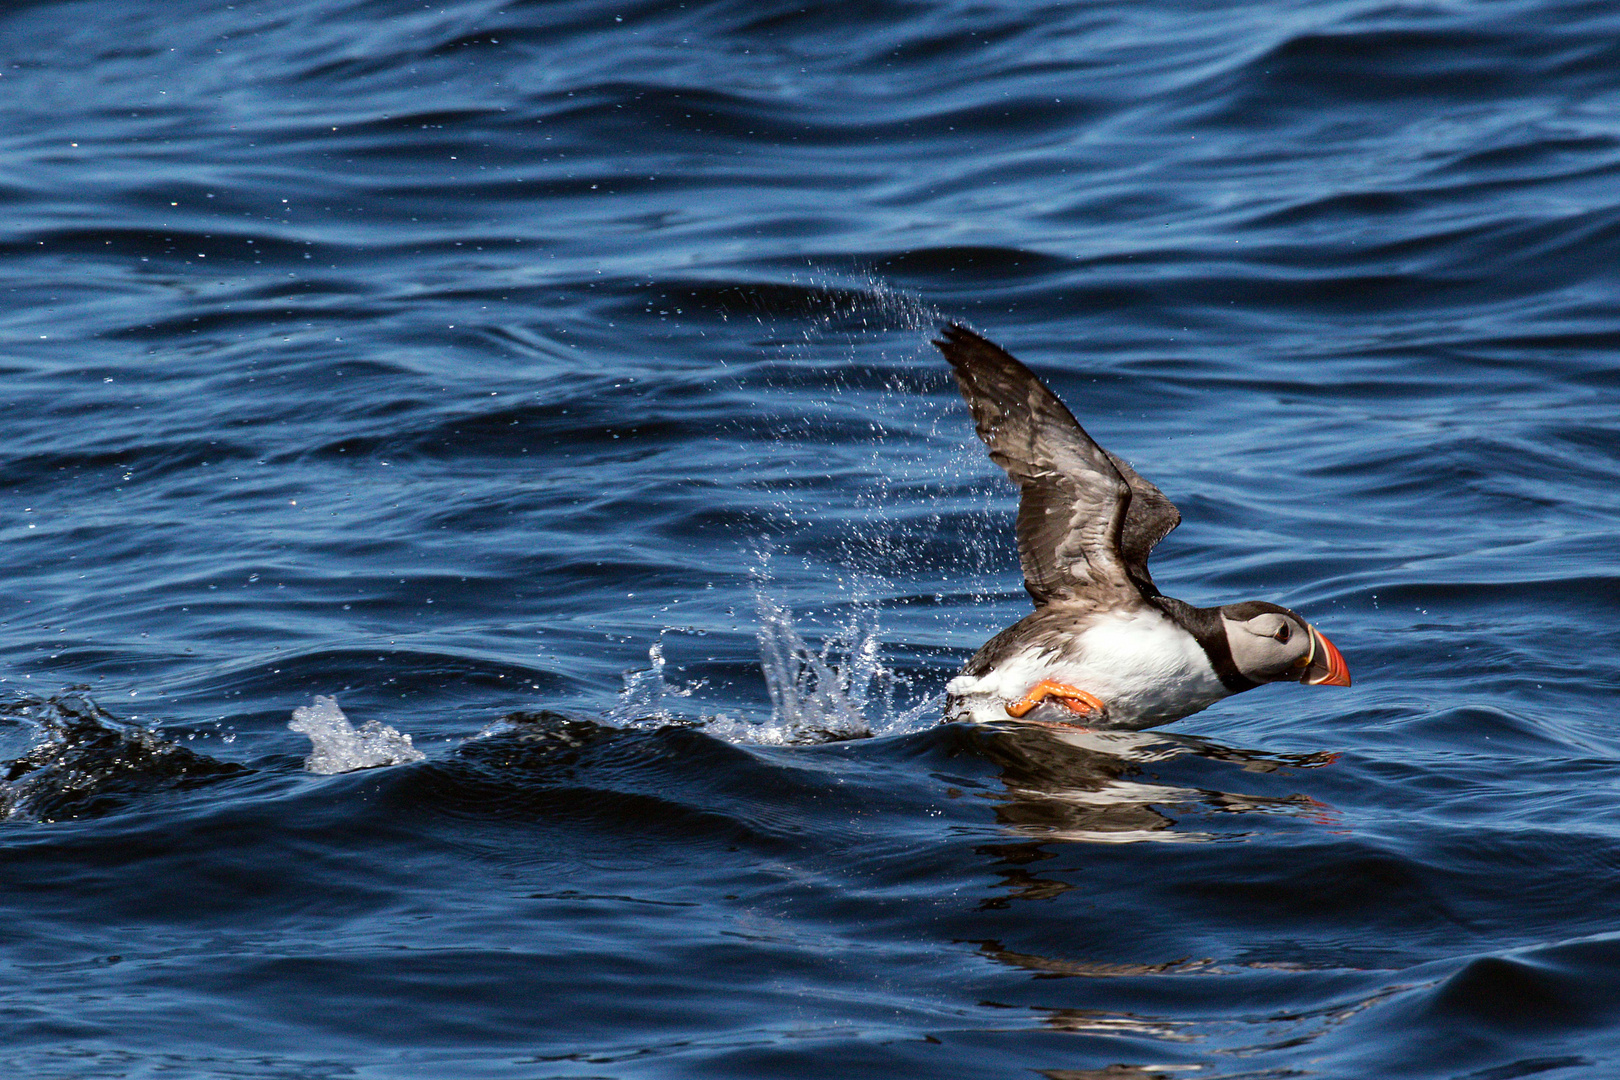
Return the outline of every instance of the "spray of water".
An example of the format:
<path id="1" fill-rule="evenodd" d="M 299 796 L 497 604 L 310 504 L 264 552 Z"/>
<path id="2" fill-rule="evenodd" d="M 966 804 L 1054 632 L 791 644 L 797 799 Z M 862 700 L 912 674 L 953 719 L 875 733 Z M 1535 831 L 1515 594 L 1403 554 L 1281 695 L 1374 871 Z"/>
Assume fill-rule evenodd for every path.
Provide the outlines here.
<path id="1" fill-rule="evenodd" d="M 312 773 L 328 775 L 422 760 L 425 755 L 413 747 L 411 737 L 375 720 L 368 721 L 357 729 L 351 725 L 332 696 L 317 696 L 311 706 L 296 708 L 287 727 L 310 737 L 312 749 L 305 762 L 305 769 Z"/>
<path id="2" fill-rule="evenodd" d="M 847 624 L 827 636 L 818 651 L 803 639 L 786 604 L 769 595 L 762 585 L 756 585 L 755 598 L 759 622 L 757 629 L 762 669 L 772 706 L 772 726 L 785 737 L 822 732 L 831 737 L 851 738 L 871 733 L 865 713 L 866 699 L 879 672 L 877 632 L 871 613 L 856 609 Z"/>
<path id="3" fill-rule="evenodd" d="M 988 468 L 964 418 L 954 416 L 936 396 L 946 377 L 943 365 L 910 362 L 909 356 L 895 370 L 872 417 L 870 489 L 854 494 L 854 505 L 866 518 L 825 550 L 837 563 L 833 588 L 842 594 L 842 616 L 831 628 L 795 615 L 782 590 L 773 586 L 769 555 L 757 554 L 753 588 L 761 669 L 771 705 L 770 719 L 704 715 L 701 721 L 709 733 L 737 742 L 791 744 L 899 733 L 938 723 L 943 695 L 916 685 L 884 660 L 881 597 L 917 590 L 890 587 L 897 567 L 916 567 L 915 552 L 931 544 L 943 526 L 944 500 L 935 514 L 894 516 L 895 506 L 932 484 L 955 485 L 955 522 L 960 522 L 962 478 L 988 474 Z M 939 309 L 867 272 L 811 272 L 791 277 L 792 284 L 806 287 L 802 309 L 770 311 L 761 303 L 756 318 L 787 354 L 802 353 L 804 362 L 784 367 L 785 388 L 796 389 L 799 371 L 813 371 L 817 381 L 842 369 L 826 360 L 846 347 L 852 359 L 876 344 L 875 335 L 900 331 L 905 352 L 930 350 L 923 336 L 946 321 Z M 649 649 L 649 667 L 626 673 L 624 688 L 611 717 L 620 722 L 677 722 L 669 696 L 691 697 L 696 687 L 674 683 L 666 666 L 662 638 Z M 976 601 L 990 598 L 985 583 L 995 542 L 978 542 L 991 526 L 988 512 L 968 521 L 967 550 L 950 578 Z M 944 439 L 963 448 L 941 454 L 935 424 L 956 422 L 969 440 Z M 802 527 L 803 505 L 783 501 L 779 528 L 788 535 Z M 908 438 L 886 440 L 884 424 L 905 424 Z M 792 431 L 777 432 L 777 442 L 791 451 Z M 772 544 L 768 536 L 755 541 L 763 548 Z"/>
<path id="4" fill-rule="evenodd" d="M 664 637 L 675 629 L 666 627 L 649 649 L 649 667 L 625 672 L 618 701 L 608 714 L 606 719 L 616 723 L 639 726 L 686 722 L 672 710 L 671 698 L 691 698 L 708 683 L 701 679 L 686 685 L 666 678 L 667 663 L 663 650 Z"/>
<path id="5" fill-rule="evenodd" d="M 899 733 L 927 726 L 937 721 L 943 698 L 936 694 L 903 706 L 911 687 L 909 681 L 883 664 L 876 608 L 855 608 L 844 623 L 814 644 L 802 634 L 790 608 L 762 584 L 755 591 L 762 672 L 771 703 L 770 718 L 743 720 L 723 715 L 709 717 L 704 730 L 729 741 L 774 745 L 803 744 Z"/>

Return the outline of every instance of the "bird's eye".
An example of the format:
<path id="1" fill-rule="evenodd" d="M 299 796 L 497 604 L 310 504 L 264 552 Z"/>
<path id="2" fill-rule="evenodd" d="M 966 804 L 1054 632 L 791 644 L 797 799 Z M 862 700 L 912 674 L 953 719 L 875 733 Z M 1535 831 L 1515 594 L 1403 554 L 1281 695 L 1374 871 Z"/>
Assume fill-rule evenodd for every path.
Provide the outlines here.
<path id="1" fill-rule="evenodd" d="M 1286 643 L 1290 640 L 1291 634 L 1291 627 L 1284 621 L 1272 636 L 1280 643 Z"/>

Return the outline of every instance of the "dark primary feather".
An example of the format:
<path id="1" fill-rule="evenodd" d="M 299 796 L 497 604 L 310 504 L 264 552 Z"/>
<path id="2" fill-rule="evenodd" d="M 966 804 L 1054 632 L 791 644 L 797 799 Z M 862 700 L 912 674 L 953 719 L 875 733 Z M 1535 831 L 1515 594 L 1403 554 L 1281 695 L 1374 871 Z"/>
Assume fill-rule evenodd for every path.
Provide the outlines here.
<path id="1" fill-rule="evenodd" d="M 1121 553 L 1127 569 L 1148 596 L 1158 594 L 1147 567 L 1147 562 L 1153 548 L 1181 523 L 1181 515 L 1171 501 L 1154 485 L 1137 474 L 1127 463 L 1110 452 L 1104 451 L 1131 489 L 1131 497 L 1122 530 Z"/>
<path id="2" fill-rule="evenodd" d="M 1158 594 L 1145 565 L 1152 548 L 1181 521 L 1178 511 L 1158 489 L 1091 439 L 1060 400 L 1024 365 L 1001 348 L 953 323 L 936 343 L 952 367 L 990 456 L 1022 490 L 1017 526 L 1021 562 L 1027 588 L 1037 605 L 1083 597 L 1109 604 Z"/>

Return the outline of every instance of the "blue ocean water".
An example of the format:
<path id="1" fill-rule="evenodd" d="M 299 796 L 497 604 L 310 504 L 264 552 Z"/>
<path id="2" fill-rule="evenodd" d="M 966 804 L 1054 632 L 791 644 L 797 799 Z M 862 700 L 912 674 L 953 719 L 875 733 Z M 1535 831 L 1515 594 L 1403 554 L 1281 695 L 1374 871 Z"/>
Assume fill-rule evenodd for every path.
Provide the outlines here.
<path id="1" fill-rule="evenodd" d="M 1620 544 L 1620 8 L 1575 0 L 849 4 L 721 1 L 34 3 L 0 13 L 0 885 L 0 1069 L 21 1077 L 467 1078 L 706 1077 L 1595 1077 L 1620 1075 Z M 930 337 L 944 320 L 965 320 L 1042 372 L 1094 435 L 1164 489 L 1186 516 L 1153 563 L 1164 591 L 1201 605 L 1259 597 L 1295 607 L 1340 645 L 1357 681 L 1351 690 L 1263 687 L 1166 728 L 1130 735 L 941 725 L 942 686 L 986 637 L 1028 611 L 1012 538 L 1014 492 L 986 456 Z"/>

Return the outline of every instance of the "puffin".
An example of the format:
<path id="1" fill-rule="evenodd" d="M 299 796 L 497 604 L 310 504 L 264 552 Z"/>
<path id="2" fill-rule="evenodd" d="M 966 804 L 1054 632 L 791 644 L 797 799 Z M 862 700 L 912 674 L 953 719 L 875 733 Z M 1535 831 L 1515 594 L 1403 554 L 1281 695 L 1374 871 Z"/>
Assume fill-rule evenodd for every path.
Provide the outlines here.
<path id="1" fill-rule="evenodd" d="M 1021 569 L 1036 610 L 987 641 L 946 686 L 946 720 L 984 723 L 1014 720 L 1100 729 L 1140 730 L 1179 720 L 1229 696 L 1275 682 L 1348 687 L 1352 681 L 1344 657 L 1328 638 L 1297 613 L 1275 603 L 1253 600 L 1204 608 L 1161 594 L 1146 566 L 1153 548 L 1182 521 L 1168 497 L 1119 457 L 1099 446 L 1042 380 L 1005 350 L 959 324 L 950 323 L 934 342 L 949 363 L 990 457 L 1021 490 L 1016 529 Z"/>

